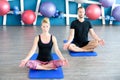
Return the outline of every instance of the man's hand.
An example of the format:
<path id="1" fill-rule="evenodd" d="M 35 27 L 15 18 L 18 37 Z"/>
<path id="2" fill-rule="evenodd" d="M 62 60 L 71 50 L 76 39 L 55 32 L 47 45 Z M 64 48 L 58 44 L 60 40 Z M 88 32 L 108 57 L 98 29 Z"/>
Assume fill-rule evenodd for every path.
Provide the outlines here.
<path id="1" fill-rule="evenodd" d="M 103 46 L 105 44 L 104 39 L 103 41 L 102 39 L 98 41 L 99 44 Z"/>
<path id="2" fill-rule="evenodd" d="M 70 44 L 71 43 L 65 43 L 63 47 L 64 50 L 67 50 Z"/>

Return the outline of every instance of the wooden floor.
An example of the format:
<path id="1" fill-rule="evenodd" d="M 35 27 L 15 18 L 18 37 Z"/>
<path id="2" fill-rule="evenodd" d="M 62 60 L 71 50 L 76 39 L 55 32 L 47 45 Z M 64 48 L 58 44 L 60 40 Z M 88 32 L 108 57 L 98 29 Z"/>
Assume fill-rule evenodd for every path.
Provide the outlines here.
<path id="1" fill-rule="evenodd" d="M 68 53 L 68 52 L 63 50 L 62 48 L 63 44 L 63 40 L 68 36 L 68 32 L 69 28 L 63 27 L 51 27 L 51 28 L 50 32 L 54 35 L 55 35 L 58 41 L 58 44 L 60 49 L 63 54 L 69 61 L 70 66 L 67 68 L 64 67 L 63 69 L 64 73 L 64 80 L 120 80 L 120 27 L 105 27 L 98 26 L 94 27 L 94 29 L 99 36 L 104 39 L 106 43 L 104 47 L 99 46 L 95 51 L 98 53 L 98 56 L 94 57 L 71 57 Z M 28 76 L 28 69 L 26 68 L 19 68 L 18 66 L 21 60 L 21 59 L 25 58 L 26 55 L 31 48 L 34 37 L 40 33 L 41 33 L 41 28 L 39 27 L 16 27 L 2 27 L 1 25 L 0 30 L 0 80 L 35 80 L 33 79 L 29 79 Z M 41 80 L 39 79 L 38 79 L 36 80 Z"/>

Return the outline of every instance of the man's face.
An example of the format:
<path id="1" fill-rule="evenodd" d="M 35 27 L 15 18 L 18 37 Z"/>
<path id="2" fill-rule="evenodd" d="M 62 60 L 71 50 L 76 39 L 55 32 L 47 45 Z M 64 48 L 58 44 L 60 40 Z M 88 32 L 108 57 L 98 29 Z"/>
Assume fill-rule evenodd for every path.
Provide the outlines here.
<path id="1" fill-rule="evenodd" d="M 78 14 L 79 18 L 84 18 L 85 13 L 85 9 L 83 8 L 79 8 L 78 10 Z"/>

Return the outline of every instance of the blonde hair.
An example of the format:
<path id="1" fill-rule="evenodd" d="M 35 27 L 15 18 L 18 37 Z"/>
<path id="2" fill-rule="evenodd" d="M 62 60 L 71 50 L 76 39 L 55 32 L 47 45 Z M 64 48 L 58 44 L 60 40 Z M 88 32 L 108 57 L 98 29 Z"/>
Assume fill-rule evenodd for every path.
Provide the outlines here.
<path id="1" fill-rule="evenodd" d="M 49 18 L 45 17 L 44 19 L 43 17 L 42 23 L 46 23 L 50 24 L 50 22 Z"/>

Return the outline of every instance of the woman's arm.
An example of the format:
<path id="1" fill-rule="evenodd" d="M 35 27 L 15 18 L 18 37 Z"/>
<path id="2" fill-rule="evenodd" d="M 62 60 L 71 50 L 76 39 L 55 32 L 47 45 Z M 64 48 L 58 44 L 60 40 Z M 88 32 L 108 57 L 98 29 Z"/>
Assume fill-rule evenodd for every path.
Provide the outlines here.
<path id="1" fill-rule="evenodd" d="M 52 37 L 54 49 L 56 53 L 63 62 L 64 67 L 65 66 L 68 66 L 68 60 L 64 58 L 58 47 L 57 41 L 55 37 L 53 35 Z"/>
<path id="2" fill-rule="evenodd" d="M 37 35 L 34 40 L 33 45 L 31 49 L 25 59 L 28 60 L 30 59 L 35 52 L 36 48 L 37 50 L 37 45 L 39 37 Z"/>
<path id="3" fill-rule="evenodd" d="M 64 57 L 63 57 L 61 52 L 60 51 L 58 47 L 57 41 L 55 37 L 56 36 L 52 36 L 53 46 L 56 53 L 58 55 L 60 59 L 64 60 Z"/>
<path id="4" fill-rule="evenodd" d="M 33 45 L 31 49 L 25 59 L 22 60 L 20 65 L 18 66 L 23 67 L 24 67 L 27 62 L 32 56 L 35 52 L 36 48 L 37 50 L 37 45 L 39 37 L 37 35 L 34 40 Z"/>

